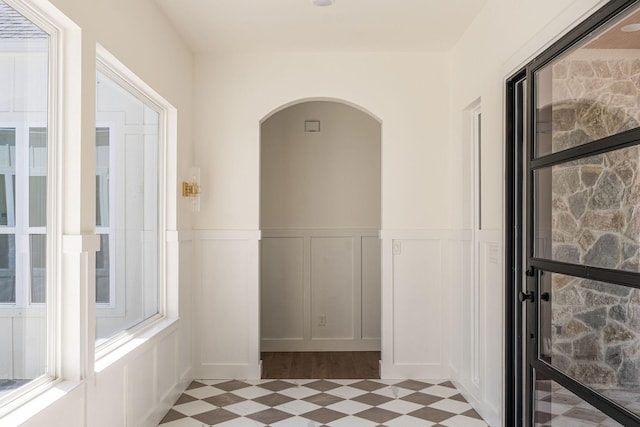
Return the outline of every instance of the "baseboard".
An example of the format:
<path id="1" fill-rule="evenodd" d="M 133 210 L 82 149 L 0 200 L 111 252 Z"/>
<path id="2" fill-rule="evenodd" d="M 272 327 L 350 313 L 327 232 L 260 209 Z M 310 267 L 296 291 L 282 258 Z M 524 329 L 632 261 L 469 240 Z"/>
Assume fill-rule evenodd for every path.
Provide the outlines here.
<path id="1" fill-rule="evenodd" d="M 420 379 L 427 380 L 431 379 L 438 380 L 447 379 L 448 375 L 447 368 L 441 364 L 385 364 L 383 360 L 381 364 L 381 370 L 380 374 L 382 379 Z"/>
<path id="2" fill-rule="evenodd" d="M 498 411 L 476 398 L 474 394 L 470 393 L 464 385 L 455 379 L 451 379 L 452 382 L 465 399 L 483 418 L 489 425 L 491 427 L 502 427 L 501 417 Z"/>
<path id="3" fill-rule="evenodd" d="M 149 418 L 149 426 L 157 426 L 166 414 L 173 406 L 176 401 L 184 392 L 192 381 L 191 374 L 191 369 L 188 369 L 182 376 L 178 383 L 175 384 L 173 388 L 162 397 L 158 405 Z"/>
<path id="4" fill-rule="evenodd" d="M 261 352 L 312 352 L 335 351 L 380 351 L 381 347 L 380 339 L 360 340 L 279 340 L 263 339 L 261 342 Z"/>

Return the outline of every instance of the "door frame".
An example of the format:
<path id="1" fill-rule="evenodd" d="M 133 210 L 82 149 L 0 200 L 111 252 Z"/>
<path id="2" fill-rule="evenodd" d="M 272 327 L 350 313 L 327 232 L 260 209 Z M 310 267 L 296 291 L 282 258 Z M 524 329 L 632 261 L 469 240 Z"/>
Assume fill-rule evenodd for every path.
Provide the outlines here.
<path id="1" fill-rule="evenodd" d="M 532 254 L 533 223 L 531 213 L 530 201 L 525 198 L 531 194 L 533 149 L 535 112 L 531 101 L 535 93 L 534 73 L 577 43 L 584 37 L 626 9 L 640 2 L 640 0 L 611 0 L 505 80 L 505 257 L 504 270 L 505 278 L 504 301 L 505 352 L 504 357 L 504 425 L 521 425 L 532 426 L 534 421 L 531 411 L 533 404 L 533 370 L 530 366 L 532 352 L 524 344 L 527 322 L 537 325 L 537 309 L 528 317 L 518 297 L 526 287 L 525 272 L 531 268 L 527 254 Z M 588 387 L 571 380 L 584 397 L 590 397 L 587 402 L 601 411 L 616 405 L 605 399 Z M 615 419 L 627 425 L 637 422 L 635 418 L 622 413 Z M 559 161 L 565 156 L 562 152 L 550 155 Z M 525 93 L 519 93 L 518 84 L 525 82 Z M 606 138 L 608 143 L 613 139 L 624 140 L 618 135 Z M 615 277 L 607 277 L 607 281 L 615 281 Z M 574 151 L 581 152 L 582 148 L 578 147 Z M 601 144 L 604 152 L 606 144 Z M 534 351 L 538 344 L 533 344 Z"/>

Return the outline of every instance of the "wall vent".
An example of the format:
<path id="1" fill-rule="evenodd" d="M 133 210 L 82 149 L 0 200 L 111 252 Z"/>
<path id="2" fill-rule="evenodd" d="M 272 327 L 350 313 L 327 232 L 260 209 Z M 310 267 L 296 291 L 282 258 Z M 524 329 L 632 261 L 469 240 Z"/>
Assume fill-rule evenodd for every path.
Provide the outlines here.
<path id="1" fill-rule="evenodd" d="M 305 132 L 320 132 L 320 121 L 318 120 L 305 120 L 305 123 L 304 128 Z"/>

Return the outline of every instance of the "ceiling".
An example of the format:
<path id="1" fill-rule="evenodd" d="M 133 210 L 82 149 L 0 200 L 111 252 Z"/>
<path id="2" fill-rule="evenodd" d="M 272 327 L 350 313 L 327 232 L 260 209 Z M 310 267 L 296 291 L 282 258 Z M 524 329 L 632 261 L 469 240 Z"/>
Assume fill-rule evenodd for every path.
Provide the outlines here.
<path id="1" fill-rule="evenodd" d="M 315 7 L 310 0 L 155 0 L 159 6 L 193 50 L 198 53 L 222 51 L 442 51 L 450 49 L 460 37 L 486 2 L 486 0 L 336 0 L 331 7 Z"/>
<path id="2" fill-rule="evenodd" d="M 632 24 L 640 24 L 640 9 L 611 26 L 607 26 L 604 32 L 594 34 L 591 38 L 595 39 L 584 48 L 599 49 L 640 49 L 640 32 L 624 32 L 620 30 L 626 26 Z"/>

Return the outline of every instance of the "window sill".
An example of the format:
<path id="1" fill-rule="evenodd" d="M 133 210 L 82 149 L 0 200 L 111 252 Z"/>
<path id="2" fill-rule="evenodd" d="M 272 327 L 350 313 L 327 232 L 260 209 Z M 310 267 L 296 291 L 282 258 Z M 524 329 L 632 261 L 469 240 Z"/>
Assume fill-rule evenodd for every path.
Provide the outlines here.
<path id="1" fill-rule="evenodd" d="M 98 358 L 95 363 L 94 369 L 95 373 L 99 373 L 112 366 L 120 362 L 128 356 L 136 353 L 142 350 L 145 344 L 151 341 L 159 340 L 178 330 L 179 318 L 168 318 L 164 317 L 152 323 L 112 350 Z"/>
<path id="2" fill-rule="evenodd" d="M 83 384 L 83 381 L 66 381 L 54 380 L 35 389 L 15 401 L 15 407 L 6 414 L 0 418 L 0 425 L 21 425 L 39 413 L 52 405 L 69 394 L 75 389 Z"/>

